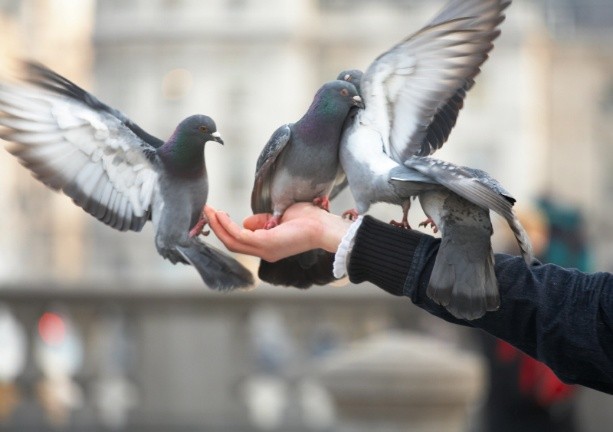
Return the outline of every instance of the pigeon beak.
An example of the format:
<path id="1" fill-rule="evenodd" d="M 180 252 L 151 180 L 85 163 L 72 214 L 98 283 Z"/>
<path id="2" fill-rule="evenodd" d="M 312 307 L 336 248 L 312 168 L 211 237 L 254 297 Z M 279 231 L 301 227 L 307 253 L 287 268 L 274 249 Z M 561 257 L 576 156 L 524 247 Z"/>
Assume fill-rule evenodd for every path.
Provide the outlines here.
<path id="1" fill-rule="evenodd" d="M 219 132 L 215 132 L 210 135 L 213 137 L 213 140 L 223 145 L 224 143 Z"/>
<path id="2" fill-rule="evenodd" d="M 363 109 L 365 106 L 363 102 L 361 97 L 356 95 L 356 96 L 353 97 L 353 101 L 352 105 Z"/>

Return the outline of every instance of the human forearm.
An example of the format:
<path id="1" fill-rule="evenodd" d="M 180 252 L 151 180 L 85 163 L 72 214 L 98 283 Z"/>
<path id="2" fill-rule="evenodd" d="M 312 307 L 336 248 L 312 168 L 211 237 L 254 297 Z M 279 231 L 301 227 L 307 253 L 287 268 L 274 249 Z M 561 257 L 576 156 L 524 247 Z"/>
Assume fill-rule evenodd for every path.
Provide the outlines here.
<path id="1" fill-rule="evenodd" d="M 348 272 L 351 282 L 358 283 L 369 281 L 392 294 L 399 296 L 405 295 L 404 288 L 407 274 L 417 250 L 423 242 L 435 241 L 432 237 L 413 230 L 405 230 L 382 223 L 371 217 L 365 216 L 356 236 L 352 252 L 348 264 Z"/>
<path id="2" fill-rule="evenodd" d="M 479 328 L 506 341 L 550 366 L 559 377 L 568 382 L 583 384 L 613 394 L 613 278 L 608 272 L 590 275 L 574 270 L 564 269 L 554 265 L 538 265 L 528 268 L 521 258 L 497 254 L 495 268 L 501 296 L 501 308 L 497 311 L 487 313 L 483 318 L 472 321 L 459 320 L 428 298 L 426 292 L 431 270 L 438 250 L 439 241 L 430 236 L 416 232 L 406 232 L 366 217 L 365 222 L 357 233 L 348 269 L 350 279 L 355 282 L 369 281 L 394 294 L 407 296 L 418 306 L 439 317 L 453 323 Z"/>
<path id="3" fill-rule="evenodd" d="M 453 323 L 479 328 L 508 342 L 551 367 L 560 378 L 568 382 L 579 383 L 613 394 L 613 275 L 606 273 L 590 275 L 552 265 L 536 265 L 528 268 L 520 257 L 497 255 L 495 268 L 501 299 L 501 306 L 497 311 L 489 312 L 482 318 L 471 321 L 457 320 L 443 307 L 433 302 L 426 294 L 432 268 L 436 258 L 440 241 L 430 236 L 415 231 L 399 229 L 365 216 L 353 240 L 353 248 L 348 257 L 348 276 L 355 283 L 369 281 L 393 294 L 409 297 L 416 305 L 441 318 Z M 281 224 L 273 229 L 263 230 L 267 215 L 254 215 L 245 220 L 245 228 L 236 225 L 225 214 L 207 210 L 212 229 L 231 251 L 250 254 L 272 261 L 315 248 L 322 248 L 335 253 L 342 238 L 347 232 L 351 223 L 309 204 L 302 203 L 292 206 L 285 214 Z"/>

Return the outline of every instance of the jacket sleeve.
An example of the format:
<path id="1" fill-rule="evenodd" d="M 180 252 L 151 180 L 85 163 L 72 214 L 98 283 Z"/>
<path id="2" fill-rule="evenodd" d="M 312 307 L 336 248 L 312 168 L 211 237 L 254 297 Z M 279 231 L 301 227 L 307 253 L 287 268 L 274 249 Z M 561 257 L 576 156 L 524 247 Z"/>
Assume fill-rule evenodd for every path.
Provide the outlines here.
<path id="1" fill-rule="evenodd" d="M 613 275 L 606 273 L 588 274 L 550 264 L 535 264 L 529 268 L 520 257 L 497 254 L 495 267 L 501 298 L 500 309 L 472 322 L 457 319 L 427 297 L 426 290 L 440 241 L 420 232 L 395 228 L 366 216 L 356 235 L 348 266 L 349 279 L 355 283 L 369 281 L 394 295 L 409 297 L 414 304 L 449 322 L 479 328 L 505 341 L 546 364 L 565 382 L 581 384 L 613 395 Z"/>

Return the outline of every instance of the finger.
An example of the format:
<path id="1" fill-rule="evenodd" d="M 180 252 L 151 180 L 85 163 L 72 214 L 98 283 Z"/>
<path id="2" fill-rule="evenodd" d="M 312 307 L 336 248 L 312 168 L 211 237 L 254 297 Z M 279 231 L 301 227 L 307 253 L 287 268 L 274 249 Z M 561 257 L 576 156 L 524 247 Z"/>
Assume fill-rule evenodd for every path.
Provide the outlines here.
<path id="1" fill-rule="evenodd" d="M 215 234 L 228 249 L 234 252 L 242 253 L 257 256 L 257 248 L 245 241 L 252 232 L 245 229 L 242 229 L 231 220 L 228 215 L 222 212 L 216 212 L 210 220 L 210 225 Z"/>
<path id="2" fill-rule="evenodd" d="M 228 235 L 224 228 L 222 227 L 217 218 L 217 213 L 212 207 L 206 206 L 205 209 L 205 213 L 208 219 L 209 225 L 217 237 L 225 243 L 223 237 Z"/>
<path id="3" fill-rule="evenodd" d="M 212 212 L 207 212 L 207 216 L 209 219 L 209 224 L 211 228 L 215 233 L 218 238 L 226 245 L 230 242 L 235 242 L 235 237 L 233 233 L 229 232 L 226 227 L 234 224 L 226 213 L 214 211 Z M 225 224 L 222 224 L 219 217 L 223 215 Z"/>
<path id="4" fill-rule="evenodd" d="M 222 212 L 217 212 L 216 216 L 218 221 L 227 234 L 232 238 L 231 244 L 245 253 L 262 253 L 264 248 L 272 241 L 274 236 L 270 231 L 258 229 L 255 232 L 245 228 L 242 228 L 231 220 L 227 214 Z"/>
<path id="5" fill-rule="evenodd" d="M 205 215 L 206 213 L 207 218 L 212 219 L 214 216 L 216 212 L 216 210 L 212 207 L 208 205 L 205 205 L 204 209 Z"/>
<path id="6" fill-rule="evenodd" d="M 252 215 L 248 217 L 243 220 L 243 227 L 252 231 L 263 228 L 271 216 L 271 214 L 267 213 L 259 213 L 261 214 Z"/>
<path id="7" fill-rule="evenodd" d="M 235 223 L 232 220 L 227 213 L 223 212 L 216 212 L 216 216 L 217 220 L 221 226 L 228 234 L 237 239 L 241 239 L 244 230 L 248 232 L 250 231 L 245 230 Z"/>

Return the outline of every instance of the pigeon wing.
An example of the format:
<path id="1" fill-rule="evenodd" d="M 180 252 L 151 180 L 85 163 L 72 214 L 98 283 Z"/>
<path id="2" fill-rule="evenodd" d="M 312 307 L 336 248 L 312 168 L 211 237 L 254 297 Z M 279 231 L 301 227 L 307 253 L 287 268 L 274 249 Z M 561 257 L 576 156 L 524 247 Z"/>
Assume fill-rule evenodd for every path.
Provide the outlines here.
<path id="1" fill-rule="evenodd" d="M 415 156 L 405 161 L 404 165 L 430 177 L 441 185 L 467 200 L 483 208 L 492 210 L 504 218 L 513 232 L 526 262 L 529 264 L 534 260 L 531 244 L 527 234 L 515 215 L 513 208 L 515 200 L 503 187 L 499 182 L 483 171 L 456 165 L 429 157 L 421 157 Z"/>
<path id="2" fill-rule="evenodd" d="M 429 157 L 412 157 L 407 160 L 404 165 L 432 178 L 439 184 L 468 200 L 484 208 L 492 210 L 505 217 L 509 217 L 515 200 L 511 197 L 500 193 L 501 189 L 492 187 L 492 178 L 488 176 L 488 181 L 483 181 L 481 177 L 476 175 L 480 170 L 476 172 L 473 170 L 447 162 Z"/>
<path id="3" fill-rule="evenodd" d="M 473 86 L 474 80 L 493 45 L 493 41 L 499 34 L 498 26 L 504 19 L 503 12 L 510 0 L 451 0 L 432 22 L 420 30 L 378 57 L 368 68 L 362 79 L 362 94 L 366 107 L 362 117 L 377 125 L 384 135 L 385 152 L 399 163 L 414 155 L 429 155 L 442 146 L 447 139 L 456 121 L 467 91 Z"/>
<path id="4" fill-rule="evenodd" d="M 0 138 L 15 143 L 7 148 L 38 179 L 52 189 L 64 191 L 78 205 L 104 223 L 116 229 L 140 231 L 150 216 L 151 203 L 157 187 L 158 175 L 154 168 L 155 148 L 161 141 L 145 132 L 119 112 L 103 104 L 90 94 L 66 79 L 40 65 L 30 63 L 26 65 L 32 86 L 0 83 Z"/>
<path id="5" fill-rule="evenodd" d="M 254 214 L 261 213 L 267 213 L 272 211 L 271 186 L 278 158 L 290 140 L 291 134 L 290 124 L 286 124 L 278 128 L 273 134 L 262 151 L 257 161 L 255 179 L 251 197 L 251 206 Z"/>
<path id="6" fill-rule="evenodd" d="M 25 62 L 24 65 L 28 75 L 28 81 L 35 85 L 59 94 L 63 94 L 74 99 L 82 102 L 94 110 L 105 112 L 116 118 L 136 135 L 148 144 L 156 148 L 160 147 L 165 143 L 162 140 L 148 133 L 118 110 L 108 106 L 89 93 L 67 79 L 41 64 L 34 62 Z"/>

